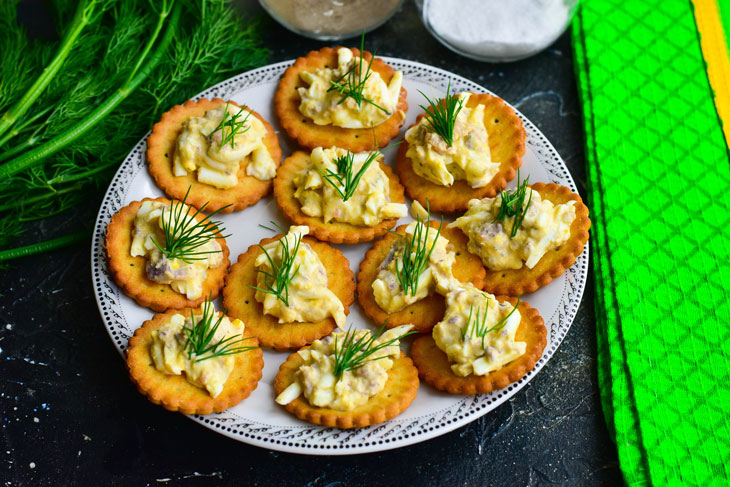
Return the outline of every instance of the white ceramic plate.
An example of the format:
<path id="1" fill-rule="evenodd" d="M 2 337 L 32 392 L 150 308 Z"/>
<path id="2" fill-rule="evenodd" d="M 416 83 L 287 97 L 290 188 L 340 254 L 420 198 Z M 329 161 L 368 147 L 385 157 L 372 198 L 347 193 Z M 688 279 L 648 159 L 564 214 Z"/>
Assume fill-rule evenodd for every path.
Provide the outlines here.
<path id="1" fill-rule="evenodd" d="M 458 396 L 441 393 L 422 382 L 417 397 L 408 409 L 395 419 L 372 427 L 354 430 L 319 427 L 298 420 L 274 402 L 273 378 L 288 354 L 265 351 L 263 378 L 251 396 L 238 405 L 222 413 L 205 416 L 190 416 L 194 420 L 215 431 L 243 442 L 275 450 L 298 453 L 338 455 L 381 451 L 420 442 L 448 432 L 466 424 L 489 412 L 511 397 L 537 373 L 554 353 L 571 325 L 582 297 L 587 275 L 588 246 L 573 267 L 546 287 L 523 297 L 543 315 L 548 332 L 548 343 L 535 368 L 519 381 L 491 394 L 472 396 Z M 140 306 L 120 292 L 109 274 L 105 257 L 104 239 L 107 225 L 117 211 L 134 200 L 163 195 L 149 176 L 145 166 L 146 136 L 134 147 L 117 172 L 102 203 L 96 222 L 91 255 L 93 281 L 97 302 L 105 325 L 120 354 L 125 350 L 129 338 L 142 322 L 153 317 L 153 312 Z M 230 99 L 251 107 L 272 123 L 281 139 L 284 156 L 289 155 L 295 147 L 278 125 L 273 109 L 273 95 L 280 77 L 291 62 L 282 62 L 245 73 L 223 82 L 201 93 L 198 97 Z M 404 73 L 404 85 L 408 93 L 409 112 L 404 129 L 413 123 L 424 102 L 418 90 L 433 98 L 442 97 L 450 81 L 454 91 L 489 92 L 481 86 L 448 72 L 422 64 L 395 58 L 384 58 L 387 63 Z M 273 197 L 269 196 L 249 209 L 220 217 L 231 236 L 227 239 L 232 263 L 251 245 L 271 234 L 257 225 L 275 220 L 286 226 L 286 220 L 278 211 Z M 529 174 L 532 182 L 555 182 L 577 192 L 574 182 L 557 152 L 536 127 L 518 112 L 523 121 L 527 134 L 522 176 Z M 340 246 L 355 272 L 370 243 L 352 246 Z M 354 303 L 347 321 L 359 327 L 374 326 Z M 395 150 L 385 155 L 387 163 L 394 163 Z"/>

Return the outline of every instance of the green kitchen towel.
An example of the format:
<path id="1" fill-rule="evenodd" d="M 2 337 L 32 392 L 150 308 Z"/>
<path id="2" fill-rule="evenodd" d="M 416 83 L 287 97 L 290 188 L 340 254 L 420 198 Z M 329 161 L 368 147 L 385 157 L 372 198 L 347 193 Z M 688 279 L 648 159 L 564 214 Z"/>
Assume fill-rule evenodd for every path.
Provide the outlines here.
<path id="1" fill-rule="evenodd" d="M 592 228 L 593 267 L 596 275 L 596 318 L 601 399 L 609 428 L 615 436 L 621 468 L 628 485 L 730 485 L 730 158 L 708 80 L 690 0 L 585 0 L 574 21 L 573 38 L 578 83 L 584 114 Z"/>

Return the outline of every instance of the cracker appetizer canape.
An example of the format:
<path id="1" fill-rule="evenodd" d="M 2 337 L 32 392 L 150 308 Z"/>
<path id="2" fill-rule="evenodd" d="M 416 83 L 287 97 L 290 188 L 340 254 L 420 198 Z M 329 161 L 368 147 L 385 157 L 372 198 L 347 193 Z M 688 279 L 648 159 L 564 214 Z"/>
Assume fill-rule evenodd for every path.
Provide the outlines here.
<path id="1" fill-rule="evenodd" d="M 229 265 L 228 256 L 229 252 L 220 223 L 212 221 L 209 216 L 186 204 L 185 197 L 182 201 L 146 198 L 141 201 L 134 201 L 113 216 L 107 228 L 106 249 L 110 273 L 121 290 L 139 304 L 155 311 L 164 311 L 171 308 L 197 307 L 207 296 L 217 297 Z"/>
<path id="2" fill-rule="evenodd" d="M 232 267 L 223 291 L 224 303 L 229 315 L 243 320 L 251 334 L 257 337 L 262 346 L 282 350 L 299 348 L 327 335 L 338 326 L 344 326 L 349 307 L 353 303 L 355 286 L 349 262 L 339 250 L 326 243 L 307 237 L 308 230 L 307 226 L 292 226 L 286 235 L 263 239 L 260 244 L 251 246 Z"/>
<path id="3" fill-rule="evenodd" d="M 403 188 L 391 168 L 383 163 L 380 151 L 363 152 L 355 154 L 347 150 L 334 147 L 327 149 L 319 147 L 309 153 L 298 151 L 284 161 L 274 182 L 274 195 L 280 209 L 295 224 L 308 226 L 312 235 L 323 241 L 351 244 L 368 241 L 385 234 L 388 229 L 394 226 L 399 218 L 408 215 Z"/>
<path id="4" fill-rule="evenodd" d="M 147 159 L 150 173 L 158 186 L 170 197 L 181 199 L 190 187 L 189 203 L 199 207 L 206 201 L 210 211 L 220 210 L 224 213 L 241 210 L 254 204 L 271 191 L 273 179 L 281 159 L 281 151 L 278 138 L 271 125 L 256 112 L 247 107 L 217 98 L 212 100 L 202 99 L 197 101 L 189 100 L 183 105 L 177 105 L 163 115 L 160 121 L 155 125 L 148 139 Z"/>
<path id="5" fill-rule="evenodd" d="M 244 323 L 236 319 L 232 320 L 220 312 L 216 312 L 212 303 L 207 300 L 201 309 L 170 310 L 147 321 L 131 336 L 126 353 L 126 360 L 130 376 L 140 392 L 152 402 L 161 405 L 169 410 L 190 414 L 208 414 L 222 411 L 237 404 L 249 396 L 262 376 L 263 364 L 263 355 L 256 339 L 247 334 Z"/>
<path id="6" fill-rule="evenodd" d="M 419 384 L 418 373 L 410 359 L 404 355 L 399 346 L 399 340 L 408 334 L 409 324 L 383 332 L 384 328 L 375 333 L 365 330 L 350 330 L 345 333 L 337 332 L 293 354 L 281 365 L 274 384 L 276 401 L 300 419 L 319 425 L 342 428 L 359 428 L 383 422 L 396 416 L 406 409 L 416 396 Z"/>
<path id="7" fill-rule="evenodd" d="M 582 251 L 589 237 L 590 222 L 587 209 L 579 196 L 567 188 L 554 184 L 537 183 L 527 187 L 527 178 L 514 190 L 502 192 L 497 197 L 470 201 L 468 211 L 448 227 L 462 230 L 469 239 L 468 248 L 471 253 L 479 256 L 487 269 L 484 287 L 487 292 L 515 296 L 535 291 L 549 283 L 568 269 Z"/>
<path id="8" fill-rule="evenodd" d="M 478 394 L 492 392 L 520 379 L 535 366 L 546 344 L 546 330 L 543 320 L 535 309 L 519 299 L 502 296 L 497 297 L 483 292 L 472 286 L 468 285 L 451 290 L 446 296 L 447 308 L 442 320 L 433 329 L 432 335 L 421 336 L 414 340 L 411 350 L 411 355 L 422 379 L 439 390 L 454 394 Z"/>
<path id="9" fill-rule="evenodd" d="M 398 152 L 396 168 L 408 196 L 424 205 L 428 202 L 432 210 L 446 212 L 465 211 L 470 199 L 493 196 L 515 176 L 516 169 L 520 167 L 525 149 L 525 132 L 520 117 L 499 98 L 486 94 L 463 93 L 459 95 L 448 95 L 448 89 L 446 98 L 435 102 L 428 100 L 430 105 L 408 130 Z"/>
<path id="10" fill-rule="evenodd" d="M 390 328 L 410 322 L 418 332 L 428 333 L 443 316 L 445 309 L 444 295 L 452 288 L 462 282 L 469 282 L 481 288 L 485 271 L 479 259 L 469 253 L 466 248 L 466 239 L 460 232 L 449 229 L 435 221 L 425 222 L 419 218 L 416 222 L 400 226 L 396 231 L 375 242 L 361 263 L 357 277 L 358 299 L 365 313 L 377 323 L 385 323 Z"/>
<path id="11" fill-rule="evenodd" d="M 362 152 L 384 146 L 397 135 L 404 122 L 407 109 L 406 91 L 402 86 L 402 73 L 394 70 L 384 62 L 363 49 L 363 43 L 360 48 L 327 47 L 298 58 L 294 64 L 285 71 L 275 94 L 275 109 L 281 124 L 288 134 L 304 147 L 311 149 L 335 145 L 355 152 Z"/>

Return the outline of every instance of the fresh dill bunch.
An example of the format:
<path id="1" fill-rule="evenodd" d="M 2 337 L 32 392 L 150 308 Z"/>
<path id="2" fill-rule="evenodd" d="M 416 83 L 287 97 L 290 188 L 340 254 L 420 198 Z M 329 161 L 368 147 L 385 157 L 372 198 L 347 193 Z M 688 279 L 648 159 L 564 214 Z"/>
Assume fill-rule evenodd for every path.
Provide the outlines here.
<path id="1" fill-rule="evenodd" d="M 202 316 L 197 321 L 192 309 L 190 314 L 191 323 L 190 327 L 185 326 L 183 329 L 187 340 L 185 346 L 189 360 L 195 355 L 194 362 L 199 362 L 213 358 L 237 354 L 260 348 L 256 346 L 247 346 L 241 345 L 253 337 L 243 337 L 236 339 L 237 335 L 227 336 L 218 341 L 213 342 L 215 335 L 221 324 L 224 316 L 222 312 L 214 323 L 215 312 L 210 295 L 204 302 L 202 309 Z"/>
<path id="2" fill-rule="evenodd" d="M 338 343 L 338 337 L 335 335 L 334 344 L 334 355 L 335 361 L 333 374 L 338 378 L 341 378 L 345 371 L 354 370 L 363 366 L 369 362 L 387 358 L 388 355 L 373 357 L 374 354 L 392 345 L 396 342 L 410 335 L 418 332 L 411 330 L 395 338 L 376 344 L 375 343 L 384 333 L 386 327 L 384 323 L 375 333 L 365 333 L 356 339 L 357 330 L 350 328 L 345 332 L 341 342 Z"/>
<path id="3" fill-rule="evenodd" d="M 354 63 L 350 69 L 336 80 L 330 80 L 331 85 L 326 92 L 337 90 L 342 97 L 338 104 L 342 104 L 347 98 L 353 99 L 359 110 L 363 101 L 372 105 L 382 111 L 387 113 L 386 109 L 380 106 L 364 95 L 364 91 L 367 81 L 371 75 L 371 68 L 375 54 L 373 53 L 363 77 L 363 71 L 364 31 L 361 37 L 359 63 Z"/>
<path id="4" fill-rule="evenodd" d="M 15 232 L 0 234 L 0 248 L 5 248 L 29 227 L 24 222 L 47 218 L 98 198 L 131 148 L 170 107 L 233 75 L 265 64 L 268 54 L 261 44 L 260 23 L 241 19 L 225 0 L 205 0 L 198 2 L 182 1 L 183 14 L 170 48 L 160 63 L 142 84 L 88 133 L 40 164 L 0 182 L 0 222 L 14 223 Z M 151 8 L 149 0 L 126 0 L 117 3 L 84 29 L 75 48 L 52 81 L 27 113 L 6 135 L 11 135 L 0 148 L 0 164 L 63 133 L 85 118 L 97 105 L 111 95 L 128 77 L 154 27 L 156 1 Z M 16 0 L 0 3 L 0 51 L 4 55 L 0 67 L 0 111 L 20 96 L 35 80 L 56 49 L 56 45 L 40 39 L 29 40 L 15 18 Z M 54 0 L 51 16 L 58 19 L 59 32 L 66 26 L 76 7 L 76 0 Z M 73 232 L 77 229 L 59 227 L 60 234 Z"/>
<path id="5" fill-rule="evenodd" d="M 396 276 L 405 293 L 415 296 L 418 288 L 418 284 L 421 273 L 426 269 L 431 255 L 435 247 L 443 225 L 443 219 L 439 225 L 433 243 L 428 249 L 428 237 L 431 230 L 430 223 L 430 209 L 427 201 L 427 217 L 425 221 L 417 217 L 415 227 L 411 238 L 404 234 L 405 244 L 401 264 L 396 259 Z M 396 235 L 401 236 L 394 232 L 392 232 Z"/>
<path id="6" fill-rule="evenodd" d="M 429 104 L 428 108 L 423 105 L 419 105 L 425 112 L 425 122 L 432 131 L 438 135 L 447 143 L 450 148 L 453 144 L 453 133 L 457 117 L 463 106 L 463 100 L 455 94 L 450 94 L 450 80 L 449 82 L 446 95 L 443 99 L 432 101 L 429 97 L 419 90 L 419 91 Z"/>
<path id="7" fill-rule="evenodd" d="M 477 306 L 476 316 L 473 315 L 474 308 L 471 304 L 469 315 L 466 326 L 461 331 L 462 340 L 472 339 L 474 337 L 481 338 L 482 349 L 485 349 L 485 340 L 488 333 L 500 330 L 506 326 L 508 320 L 517 309 L 520 303 L 520 299 L 518 296 L 517 302 L 508 315 L 501 319 L 498 323 L 491 327 L 487 327 L 487 321 L 489 298 L 486 302 L 483 315 L 481 317 L 479 308 Z"/>
<path id="8" fill-rule="evenodd" d="M 169 260 L 178 259 L 186 263 L 190 263 L 201 260 L 205 260 L 209 254 L 221 253 L 221 250 L 202 251 L 198 250 L 215 238 L 226 238 L 231 235 L 223 235 L 222 222 L 212 221 L 211 217 L 228 207 L 228 205 L 205 216 L 202 212 L 207 205 L 207 201 L 200 209 L 196 209 L 191 215 L 192 207 L 185 204 L 190 189 L 189 187 L 182 201 L 172 200 L 169 210 L 161 215 L 161 226 L 165 235 L 165 243 L 161 246 L 152 236 L 152 242 Z M 201 220 L 196 219 L 200 215 L 204 216 Z"/>
<path id="9" fill-rule="evenodd" d="M 317 168 L 321 175 L 333 188 L 344 201 L 346 201 L 353 196 L 361 179 L 369 167 L 381 154 L 379 150 L 375 150 L 370 152 L 357 173 L 353 173 L 354 160 L 355 154 L 348 150 L 344 155 L 338 156 L 334 161 L 337 168 L 337 172 L 327 169 L 326 175 L 321 169 Z"/>
<path id="10" fill-rule="evenodd" d="M 254 286 L 249 287 L 265 293 L 274 295 L 288 307 L 289 305 L 289 286 L 294 277 L 299 273 L 299 265 L 294 269 L 294 265 L 302 239 L 301 233 L 295 237 L 293 247 L 286 238 L 286 233 L 276 222 L 270 222 L 277 227 L 283 236 L 278 241 L 281 251 L 281 262 L 277 263 L 263 246 L 259 243 L 259 247 L 264 253 L 271 268 L 271 272 L 259 269 L 255 270 L 264 276 L 265 288 Z M 273 229 L 262 225 L 262 227 L 272 231 L 276 231 Z"/>
<path id="11" fill-rule="evenodd" d="M 230 143 L 232 149 L 235 149 L 235 136 L 244 133 L 250 129 L 250 125 L 247 127 L 245 126 L 252 112 L 246 110 L 246 106 L 240 108 L 238 112 L 233 115 L 228 112 L 229 102 L 226 102 L 226 104 L 222 118 L 219 124 L 211 132 L 208 136 L 209 138 L 216 132 L 220 130 L 221 134 L 221 141 L 216 152 L 220 152 L 221 148 Z M 244 110 L 246 113 L 245 117 L 241 120 L 239 120 Z"/>
<path id="12" fill-rule="evenodd" d="M 493 222 L 502 221 L 507 217 L 514 217 L 512 228 L 510 232 L 510 239 L 514 238 L 525 217 L 526 213 L 530 206 L 532 195 L 532 191 L 530 191 L 530 196 L 525 206 L 525 201 L 527 190 L 527 185 L 529 182 L 529 175 L 524 181 L 520 182 L 520 173 L 518 168 L 518 187 L 514 190 L 503 191 L 500 188 L 501 203 L 498 214 Z"/>

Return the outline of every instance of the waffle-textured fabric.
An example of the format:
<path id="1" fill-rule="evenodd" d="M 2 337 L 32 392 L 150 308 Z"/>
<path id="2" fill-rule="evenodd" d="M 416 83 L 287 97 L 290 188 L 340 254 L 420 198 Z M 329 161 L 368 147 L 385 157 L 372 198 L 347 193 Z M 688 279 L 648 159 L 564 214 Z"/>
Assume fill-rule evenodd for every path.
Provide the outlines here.
<path id="1" fill-rule="evenodd" d="M 621 469 L 628 485 L 730 486 L 730 157 L 705 67 L 691 0 L 584 0 L 574 22 L 573 39 L 577 77 L 584 114 L 592 232 L 593 266 L 596 276 L 596 308 L 601 398 L 609 428 L 615 435 Z"/>

